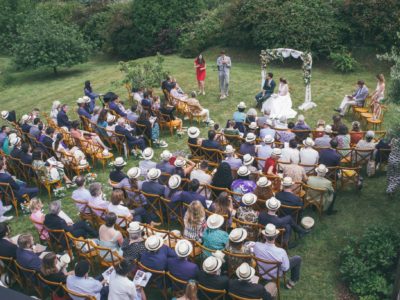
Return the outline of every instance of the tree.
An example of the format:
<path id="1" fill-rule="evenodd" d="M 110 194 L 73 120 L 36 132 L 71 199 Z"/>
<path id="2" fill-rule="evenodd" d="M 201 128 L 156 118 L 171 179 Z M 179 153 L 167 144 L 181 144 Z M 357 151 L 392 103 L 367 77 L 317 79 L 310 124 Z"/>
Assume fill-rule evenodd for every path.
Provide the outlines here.
<path id="1" fill-rule="evenodd" d="M 76 64 L 86 62 L 91 49 L 90 43 L 85 42 L 82 34 L 73 26 L 60 23 L 53 19 L 48 15 L 35 10 L 32 14 L 28 15 L 26 20 L 22 25 L 18 26 L 17 32 L 18 36 L 13 46 L 14 62 L 18 68 L 32 68 L 34 69 L 44 67 L 53 69 L 54 73 L 57 73 L 57 68 L 62 67 L 70 67 Z"/>

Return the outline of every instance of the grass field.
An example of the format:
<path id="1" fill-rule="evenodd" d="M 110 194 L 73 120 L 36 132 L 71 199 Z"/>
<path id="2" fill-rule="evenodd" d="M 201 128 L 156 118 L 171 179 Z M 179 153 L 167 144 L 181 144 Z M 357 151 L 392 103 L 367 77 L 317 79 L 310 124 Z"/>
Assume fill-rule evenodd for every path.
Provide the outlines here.
<path id="1" fill-rule="evenodd" d="M 338 254 L 345 244 L 347 237 L 360 235 L 367 226 L 378 226 L 384 222 L 396 221 L 400 206 L 399 201 L 388 200 L 385 195 L 385 174 L 379 174 L 374 178 L 365 180 L 365 188 L 359 193 L 350 190 L 339 193 L 337 201 L 338 214 L 318 220 L 312 234 L 306 237 L 298 247 L 288 252 L 292 255 L 297 254 L 303 257 L 301 280 L 294 290 L 282 292 L 283 299 L 340 299 L 343 292 L 338 270 Z M 8 74 L 9 82 L 1 92 L 0 108 L 10 110 L 15 109 L 19 116 L 36 106 L 44 111 L 49 111 L 52 102 L 56 99 L 75 107 L 75 101 L 82 93 L 84 81 L 90 79 L 96 92 L 104 93 L 110 90 L 116 91 L 122 98 L 126 98 L 126 89 L 113 87 L 111 82 L 122 77 L 117 68 L 117 61 L 98 57 L 89 62 L 61 72 L 58 76 L 40 71 L 12 72 Z M 230 98 L 223 101 L 218 100 L 217 74 L 213 66 L 219 49 L 211 49 L 204 54 L 208 64 L 206 84 L 207 95 L 198 97 L 202 105 L 210 109 L 212 119 L 222 124 L 231 117 L 239 101 L 245 101 L 249 107 L 254 105 L 254 95 L 260 90 L 260 69 L 257 53 L 228 50 L 232 59 L 231 86 Z M 310 125 L 315 126 L 316 121 L 321 118 L 329 122 L 333 114 L 332 110 L 345 95 L 351 92 L 357 79 L 364 79 L 371 91 L 375 88 L 376 83 L 374 77 L 376 73 L 383 72 L 388 78 L 388 67 L 377 61 L 372 56 L 363 58 L 364 63 L 356 72 L 346 75 L 333 71 L 330 66 L 318 61 L 314 63 L 312 82 L 312 99 L 319 107 L 304 113 L 306 120 Z M 291 61 L 272 65 L 270 69 L 277 78 L 283 76 L 288 79 L 295 108 L 303 102 L 305 90 L 302 81 L 301 62 Z M 177 56 L 166 56 L 165 67 L 177 80 L 184 90 L 189 91 L 197 89 L 192 59 L 183 59 Z M 11 221 L 13 233 L 34 232 L 33 227 L 26 216 Z M 185 143 L 186 138 L 171 137 L 166 132 L 163 136 L 169 144 L 169 150 L 188 150 Z M 386 126 L 399 117 L 399 107 L 391 105 L 385 121 Z M 63 201 L 64 210 L 77 219 L 76 210 L 67 196 Z M 0 69 L 3 70 L 9 63 L 9 59 L 2 57 L 0 61 Z M 105 183 L 108 173 L 103 173 L 98 167 L 99 180 Z M 136 165 L 138 161 L 130 160 L 127 168 Z M 202 136 L 206 135 L 207 129 L 202 125 Z M 43 192 L 41 198 L 44 202 L 49 201 Z M 152 294 L 150 299 L 158 299 L 157 295 Z M 347 116 L 347 122 L 351 122 L 351 116 Z M 71 112 L 71 119 L 76 118 Z"/>

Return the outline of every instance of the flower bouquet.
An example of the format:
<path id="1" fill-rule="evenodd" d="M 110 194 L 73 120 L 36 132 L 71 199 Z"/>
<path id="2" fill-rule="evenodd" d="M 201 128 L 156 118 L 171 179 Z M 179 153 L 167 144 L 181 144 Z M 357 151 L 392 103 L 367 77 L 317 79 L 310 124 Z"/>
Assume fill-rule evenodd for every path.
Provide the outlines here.
<path id="1" fill-rule="evenodd" d="M 87 173 L 85 176 L 85 180 L 87 183 L 91 183 L 95 181 L 97 178 L 97 174 L 95 173 Z"/>
<path id="2" fill-rule="evenodd" d="M 59 187 L 54 189 L 53 188 L 53 193 L 56 198 L 60 198 L 65 196 L 66 194 L 66 188 L 64 187 Z"/>

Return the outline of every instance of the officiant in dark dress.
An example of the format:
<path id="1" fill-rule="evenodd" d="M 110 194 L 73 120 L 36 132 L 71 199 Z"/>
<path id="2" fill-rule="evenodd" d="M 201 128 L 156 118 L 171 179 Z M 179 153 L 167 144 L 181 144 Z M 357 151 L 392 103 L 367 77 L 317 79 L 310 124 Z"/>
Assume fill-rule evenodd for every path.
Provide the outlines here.
<path id="1" fill-rule="evenodd" d="M 273 79 L 273 73 L 269 73 L 268 72 L 267 77 L 264 83 L 263 90 L 255 96 L 256 101 L 257 103 L 257 107 L 261 107 L 263 102 L 267 99 L 273 94 L 276 84 L 274 80 Z"/>

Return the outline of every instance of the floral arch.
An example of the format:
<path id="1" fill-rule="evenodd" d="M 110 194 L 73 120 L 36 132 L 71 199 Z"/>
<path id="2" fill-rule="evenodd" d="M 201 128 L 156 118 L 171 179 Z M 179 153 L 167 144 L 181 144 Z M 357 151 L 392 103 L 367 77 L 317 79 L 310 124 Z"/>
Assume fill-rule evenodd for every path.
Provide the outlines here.
<path id="1" fill-rule="evenodd" d="M 276 49 L 270 49 L 262 50 L 260 55 L 261 61 L 261 67 L 262 69 L 261 74 L 262 78 L 261 85 L 262 87 L 266 78 L 266 73 L 267 65 L 272 61 L 278 59 L 283 60 L 283 58 L 292 57 L 296 59 L 300 58 L 303 62 L 302 68 L 303 74 L 303 80 L 306 87 L 304 103 L 298 108 L 301 110 L 307 110 L 317 106 L 311 99 L 311 78 L 312 60 L 312 56 L 310 52 L 303 52 L 296 50 L 284 48 L 278 48 Z"/>

